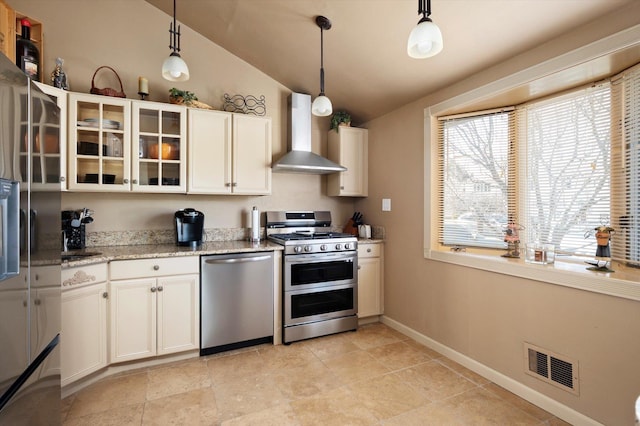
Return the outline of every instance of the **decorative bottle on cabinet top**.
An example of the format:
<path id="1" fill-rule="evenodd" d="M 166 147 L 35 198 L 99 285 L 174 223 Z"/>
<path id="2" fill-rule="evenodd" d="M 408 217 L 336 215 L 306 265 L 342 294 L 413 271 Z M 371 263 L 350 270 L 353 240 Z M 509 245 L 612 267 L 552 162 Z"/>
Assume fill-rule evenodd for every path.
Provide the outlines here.
<path id="1" fill-rule="evenodd" d="M 22 29 L 21 36 L 16 39 L 16 65 L 21 68 L 28 77 L 36 81 L 40 81 L 40 68 L 39 59 L 40 57 L 38 49 L 31 40 L 31 22 L 27 19 L 21 19 L 21 25 Z"/>

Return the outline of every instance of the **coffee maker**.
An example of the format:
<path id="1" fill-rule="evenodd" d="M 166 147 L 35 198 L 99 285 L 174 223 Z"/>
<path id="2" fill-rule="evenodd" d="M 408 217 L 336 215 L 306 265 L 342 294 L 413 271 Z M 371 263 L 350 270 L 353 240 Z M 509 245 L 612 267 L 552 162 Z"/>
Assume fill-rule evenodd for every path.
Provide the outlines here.
<path id="1" fill-rule="evenodd" d="M 190 246 L 194 248 L 202 244 L 202 239 L 204 220 L 204 215 L 203 213 L 192 208 L 186 208 L 175 212 L 174 219 L 175 224 L 176 244 L 179 246 Z"/>

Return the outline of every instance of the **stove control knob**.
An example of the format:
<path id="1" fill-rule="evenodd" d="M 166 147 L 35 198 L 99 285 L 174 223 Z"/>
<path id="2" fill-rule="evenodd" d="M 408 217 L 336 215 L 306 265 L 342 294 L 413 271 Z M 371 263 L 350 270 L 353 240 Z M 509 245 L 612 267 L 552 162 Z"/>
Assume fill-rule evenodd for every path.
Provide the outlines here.
<path id="1" fill-rule="evenodd" d="M 348 250 L 352 248 L 351 243 L 345 243 L 345 250 Z"/>
<path id="2" fill-rule="evenodd" d="M 306 252 L 310 252 L 312 251 L 312 247 L 309 245 L 308 245 L 304 247 L 304 249 Z"/>
<path id="3" fill-rule="evenodd" d="M 323 243 L 320 247 L 321 252 L 322 251 L 326 251 L 327 250 L 327 246 L 324 244 Z"/>
<path id="4" fill-rule="evenodd" d="M 302 247 L 300 246 L 295 246 L 293 249 L 294 252 L 296 253 L 300 253 L 302 251 Z"/>
<path id="5" fill-rule="evenodd" d="M 335 248 L 337 249 L 335 250 L 341 250 L 342 248 L 342 244 L 336 244 Z"/>

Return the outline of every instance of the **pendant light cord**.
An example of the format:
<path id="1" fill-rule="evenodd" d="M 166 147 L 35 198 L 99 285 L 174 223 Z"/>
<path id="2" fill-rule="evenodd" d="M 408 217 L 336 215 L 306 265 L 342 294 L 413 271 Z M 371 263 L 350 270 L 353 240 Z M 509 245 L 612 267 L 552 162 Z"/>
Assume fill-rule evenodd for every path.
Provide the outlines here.
<path id="1" fill-rule="evenodd" d="M 322 96 L 326 95 L 324 93 L 324 77 L 323 56 L 323 30 L 322 26 L 320 27 L 321 31 L 321 58 L 320 79 L 320 95 Z"/>

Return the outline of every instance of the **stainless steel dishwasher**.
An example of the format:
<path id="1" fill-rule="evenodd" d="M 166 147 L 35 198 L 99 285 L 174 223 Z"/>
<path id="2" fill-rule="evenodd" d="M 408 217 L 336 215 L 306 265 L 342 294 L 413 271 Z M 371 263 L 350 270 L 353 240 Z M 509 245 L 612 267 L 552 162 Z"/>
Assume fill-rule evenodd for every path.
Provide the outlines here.
<path id="1" fill-rule="evenodd" d="M 200 355 L 206 355 L 246 346 L 273 341 L 274 305 L 274 252 L 256 252 L 201 256 L 200 310 L 201 316 L 201 328 Z"/>

